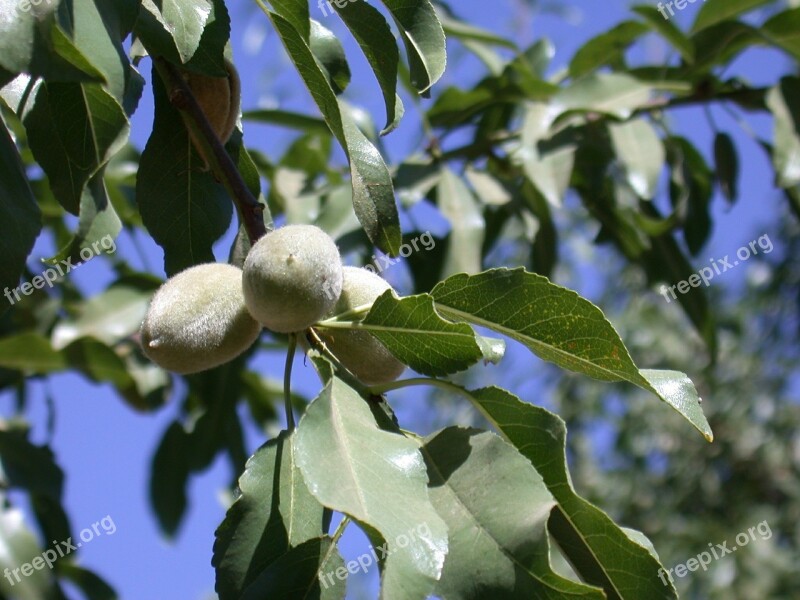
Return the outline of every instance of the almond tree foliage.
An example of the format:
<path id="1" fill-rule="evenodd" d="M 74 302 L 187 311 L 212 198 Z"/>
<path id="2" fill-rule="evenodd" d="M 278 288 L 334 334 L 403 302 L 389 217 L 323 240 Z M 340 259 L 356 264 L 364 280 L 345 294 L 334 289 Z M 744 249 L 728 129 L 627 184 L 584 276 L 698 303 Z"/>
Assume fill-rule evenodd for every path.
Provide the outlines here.
<path id="1" fill-rule="evenodd" d="M 2 112 L 0 179 L 0 288 L 14 289 L 38 275 L 27 259 L 40 233 L 60 248 L 44 267 L 75 265 L 122 232 L 151 236 L 163 250 L 166 276 L 214 259 L 213 244 L 232 226 L 240 230 L 229 260 L 240 265 L 252 242 L 303 202 L 313 205 L 314 222 L 334 236 L 342 249 L 366 261 L 377 250 L 394 257 L 420 231 L 402 230 L 400 218 L 422 208 L 438 212 L 450 225 L 436 253 L 408 261 L 415 294 L 399 298 L 387 292 L 355 320 L 321 323 L 307 331 L 308 353 L 322 381 L 320 394 L 308 403 L 282 390 L 303 415 L 297 425 L 270 439 L 248 459 L 243 440 L 240 405 L 262 426 L 277 422 L 282 389 L 249 367 L 260 345 L 225 366 L 178 380 L 145 360 L 135 335 L 159 277 L 135 270 L 119 253 L 107 255 L 117 279 L 97 296 L 86 297 L 66 278 L 53 290 L 42 285 L 0 310 L 0 384 L 18 397 L 19 416 L 0 427 L 3 485 L 28 493 L 42 540 L 66 540 L 73 530 L 61 503 L 64 474 L 50 448 L 30 442 L 24 408 L 30 382 L 67 370 L 113 386 L 135 411 L 158 411 L 173 393 L 180 392 L 180 414 L 164 434 L 153 461 L 150 497 L 162 531 L 174 536 L 185 513 L 187 481 L 222 455 L 229 456 L 237 496 L 216 533 L 212 559 L 220 598 L 344 598 L 345 581 L 325 575 L 346 568 L 336 546 L 346 526 L 358 527 L 389 553 L 380 562 L 381 598 L 676 598 L 677 590 L 659 578 L 659 546 L 625 525 L 634 524 L 670 549 L 669 537 L 614 496 L 615 471 L 585 499 L 573 483 L 566 460 L 567 426 L 560 416 L 503 388 L 458 384 L 453 376 L 481 362 L 501 362 L 506 343 L 518 345 L 561 369 L 590 378 L 584 385 L 565 377 L 571 395 L 597 395 L 607 382 L 646 392 L 647 426 L 620 420 L 618 453 L 638 462 L 640 449 L 627 441 L 667 427 L 675 438 L 707 457 L 713 435 L 695 386 L 676 366 L 700 375 L 684 355 L 634 346 L 637 363 L 602 310 L 576 293 L 551 282 L 573 197 L 592 225 L 575 231 L 611 248 L 650 286 L 688 279 L 712 228 L 710 200 L 717 189 L 732 203 L 737 200 L 738 153 L 729 133 L 718 131 L 710 165 L 691 141 L 672 132 L 670 110 L 686 106 L 721 106 L 745 120 L 754 111 L 774 118 L 773 139 L 756 141 L 769 157 L 790 214 L 800 217 L 800 81 L 791 70 L 765 88 L 724 76 L 733 60 L 759 46 L 779 49 L 791 65 L 799 56 L 800 8 L 769 0 L 707 0 L 687 32 L 646 4 L 633 7 L 629 19 L 584 45 L 561 72 L 550 68 L 554 49 L 546 38 L 526 48 L 465 22 L 446 4 L 415 0 L 331 4 L 368 60 L 385 103 L 380 134 L 344 96 L 352 75 L 342 45 L 301 0 L 255 0 L 317 106 L 314 115 L 279 109 L 244 111 L 242 122 L 270 123 L 300 131 L 294 143 L 279 157 L 251 149 L 241 126 L 223 149 L 185 82 L 184 73 L 225 77 L 230 56 L 230 20 L 224 0 L 57 0 L 34 3 L 0 0 L 0 93 Z M 315 335 L 324 327 L 365 329 L 419 375 L 368 388 L 345 369 Z M 486 428 L 448 427 L 425 437 L 403 429 L 391 410 L 392 391 L 424 385 L 471 404 Z M 698 337 L 697 352 L 711 363 L 729 361 L 730 322 L 721 332 L 704 286 L 677 297 L 688 320 L 669 327 L 660 313 L 630 327 L 625 339 L 644 333 Z M 61 582 L 70 580 L 89 598 L 114 598 L 117 594 L 97 575 L 78 567 L 71 556 L 56 563 L 53 576 L 26 579 L 36 597 L 65 598 Z M 397 164 L 388 165 L 381 150 L 404 114 L 404 101 L 419 104 L 429 142 Z M 486 71 L 475 86 L 441 88 L 435 85 L 446 69 L 446 39 L 479 57 Z M 6 498 L 2 531 L 16 566 L 42 550 Z M 143 93 L 154 97 L 155 117 L 149 141 L 141 155 L 127 140 Z M 675 51 L 665 64 L 629 65 L 626 52 L 645 36 L 655 36 Z M 497 263 L 498 248 L 521 248 L 523 259 Z M 676 492 L 671 483 L 655 479 L 646 493 Z M 563 403 L 566 422 L 580 430 L 581 420 Z M 335 144 L 345 152 L 346 168 L 333 160 Z M 667 506 L 674 510 L 692 498 L 688 493 Z M 570 565 L 555 572 L 551 553 Z M 345 516 L 335 531 L 330 526 L 334 511 Z M 144 86 L 143 68 L 151 69 L 153 86 Z M 6 598 L 21 593 L 0 581 Z"/>
<path id="2" fill-rule="evenodd" d="M 572 435 L 569 450 L 574 458 L 573 480 L 590 500 L 601 503 L 616 520 L 642 530 L 654 544 L 664 565 L 672 567 L 708 549 L 708 543 L 734 545 L 736 534 L 766 521 L 770 532 L 709 565 L 706 573 L 700 571 L 676 580 L 682 598 L 707 599 L 792 598 L 800 587 L 796 565 L 800 550 L 797 524 L 800 513 L 800 438 L 797 431 L 800 408 L 795 383 L 799 356 L 796 342 L 800 320 L 798 297 L 798 221 L 792 220 L 773 235 L 787 244 L 783 255 L 763 258 L 741 294 L 728 295 L 721 289 L 710 289 L 720 324 L 718 364 L 697 374 L 697 384 L 714 408 L 708 419 L 716 435 L 710 451 L 708 445 L 683 438 L 679 429 L 649 410 L 642 399 L 620 387 L 612 396 L 604 395 L 577 379 L 553 381 L 555 402 Z M 701 340 L 682 335 L 680 319 L 663 315 L 637 291 L 645 287 L 640 275 L 629 268 L 616 270 L 613 280 L 624 281 L 631 294 L 624 306 L 608 310 L 617 314 L 621 331 L 629 333 L 631 351 L 690 370 L 702 348 Z M 577 432 L 599 427 L 613 432 L 601 452 Z"/>

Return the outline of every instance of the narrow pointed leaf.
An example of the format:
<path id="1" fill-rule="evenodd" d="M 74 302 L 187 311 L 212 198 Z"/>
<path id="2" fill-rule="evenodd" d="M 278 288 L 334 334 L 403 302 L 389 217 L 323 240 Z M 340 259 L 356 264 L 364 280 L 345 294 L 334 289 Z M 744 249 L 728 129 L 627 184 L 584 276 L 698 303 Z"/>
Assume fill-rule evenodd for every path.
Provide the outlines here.
<path id="1" fill-rule="evenodd" d="M 448 243 L 447 254 L 442 276 L 447 276 L 462 272 L 473 274 L 481 270 L 482 257 L 481 255 L 486 227 L 481 209 L 473 193 L 463 180 L 448 168 L 443 167 L 437 188 L 437 206 L 444 217 L 449 221 L 451 228 Z"/>
<path id="2" fill-rule="evenodd" d="M 0 338 L 0 367 L 16 370 L 32 374 L 45 374 L 66 369 L 68 365 L 65 356 L 52 348 L 48 339 L 35 332 L 27 332 L 11 336 Z"/>
<path id="3" fill-rule="evenodd" d="M 381 13 L 367 2 L 349 2 L 341 8 L 336 2 L 333 6 L 358 43 L 369 63 L 382 91 L 386 110 L 386 124 L 381 134 L 386 135 L 398 125 L 404 111 L 402 102 L 396 92 L 399 61 L 399 51 L 390 27 Z"/>
<path id="4" fill-rule="evenodd" d="M 519 269 L 492 269 L 476 276 L 456 275 L 438 284 L 431 292 L 437 311 L 445 317 L 489 328 L 522 343 L 538 356 L 563 368 L 588 375 L 602 381 L 627 381 L 654 393 L 680 413 L 710 441 L 714 438 L 700 407 L 697 392 L 683 374 L 669 371 L 658 371 L 664 375 L 657 378 L 643 375 L 633 362 L 619 335 L 598 308 L 575 292 L 551 283 L 547 278 Z"/>
<path id="5" fill-rule="evenodd" d="M 239 599 L 247 588 L 258 580 L 265 597 L 273 597 L 264 574 L 279 561 L 287 558 L 293 549 L 310 540 L 319 538 L 323 533 L 323 508 L 310 493 L 296 464 L 291 436 L 284 431 L 276 438 L 269 441 L 250 458 L 238 484 L 238 497 L 228 510 L 224 520 L 217 530 L 212 563 L 216 570 L 217 576 L 215 588 L 221 600 Z"/>
<path id="6" fill-rule="evenodd" d="M 0 263 L 0 289 L 8 289 L 12 290 L 18 286 L 25 267 L 26 258 L 32 249 L 41 229 L 41 214 L 32 191 L 19 153 L 2 119 L 0 119 L 0 212 L 5 216 L 0 221 L 0 254 L 4 258 Z M 0 315 L 11 306 L 11 300 L 7 297 L 0 301 Z"/>
<path id="7" fill-rule="evenodd" d="M 344 49 L 341 42 L 332 31 L 323 26 L 318 22 L 312 19 L 309 46 L 314 55 L 328 74 L 329 83 L 337 95 L 342 93 L 350 83 L 351 75 L 350 69 L 346 59 Z"/>
<path id="8" fill-rule="evenodd" d="M 233 212 L 232 203 L 224 189 L 204 167 L 202 159 L 196 154 L 179 113 L 169 102 L 164 87 L 154 70 L 153 84 L 155 99 L 155 121 L 153 131 L 142 155 L 137 176 L 136 198 L 144 224 L 154 239 L 164 250 L 164 263 L 166 274 L 171 275 L 196 264 L 215 261 L 212 244 L 227 231 Z"/>
<path id="9" fill-rule="evenodd" d="M 417 372 L 432 376 L 438 376 L 463 371 L 485 356 L 476 340 L 476 334 L 469 325 L 452 323 L 443 319 L 435 310 L 432 298 L 428 295 L 411 296 L 399 299 L 388 290 L 376 300 L 360 327 L 374 335 L 402 362 L 408 365 Z M 495 358 L 492 351 L 486 359 Z"/>
<path id="10" fill-rule="evenodd" d="M 773 161 L 776 173 L 777 185 L 783 188 L 792 187 L 800 183 L 800 110 L 797 105 L 800 100 L 800 79 L 793 77 L 784 77 L 781 82 L 770 90 L 767 96 L 767 104 L 774 117 L 774 130 Z"/>
<path id="11" fill-rule="evenodd" d="M 91 178 L 82 192 L 80 203 L 78 229 L 68 244 L 52 257 L 44 260 L 47 264 L 53 265 L 65 260 L 72 260 L 75 265 L 85 262 L 85 256 L 94 257 L 101 254 L 110 253 L 116 250 L 115 240 L 122 228 L 122 224 L 110 201 L 104 178 L 105 166 L 100 172 Z"/>
<path id="12" fill-rule="evenodd" d="M 732 19 L 759 6 L 767 4 L 771 0 L 705 0 L 702 4 L 692 27 L 692 32 L 695 33 L 726 20 Z"/>
<path id="13" fill-rule="evenodd" d="M 48 176 L 50 186 L 58 202 L 70 213 L 79 214 L 81 201 L 85 187 L 109 160 L 127 141 L 130 125 L 121 104 L 99 84 L 57 83 L 44 83 L 38 88 L 34 107 L 24 119 L 31 149 L 37 161 Z"/>
<path id="14" fill-rule="evenodd" d="M 380 153 L 358 128 L 350 115 L 346 105 L 338 100 L 328 81 L 324 71 L 316 60 L 308 44 L 291 24 L 279 14 L 268 12 L 270 17 L 289 54 L 320 110 L 331 131 L 343 147 L 350 161 L 354 210 L 369 239 L 385 253 L 396 256 L 402 243 L 398 212 L 395 201 L 390 173 Z"/>
<path id="15" fill-rule="evenodd" d="M 790 54 L 795 60 L 800 59 L 800 36 L 798 36 L 798 30 L 800 30 L 800 6 L 784 11 L 773 16 L 761 27 L 760 31 L 770 43 L 781 48 Z"/>
<path id="16" fill-rule="evenodd" d="M 568 472 L 565 452 L 566 430 L 564 422 L 557 416 L 542 408 L 525 403 L 511 393 L 499 388 L 492 387 L 465 392 L 486 417 L 511 444 L 533 464 L 557 502 L 548 525 L 550 533 L 581 578 L 588 583 L 602 587 L 609 599 L 617 600 L 662 599 L 677 599 L 677 593 L 667 578 L 664 584 L 657 574 L 661 566 L 650 550 L 634 540 L 601 510 L 578 495 L 572 486 Z"/>
<path id="17" fill-rule="evenodd" d="M 76 45 L 59 25 L 56 13 L 60 3 L 54 1 L 33 3 L 28 4 L 29 10 L 22 10 L 22 0 L 0 0 L 0 15 L 5 16 L 0 21 L 0 69 L 13 75 L 23 73 L 44 77 L 51 81 L 69 81 L 74 82 L 103 81 L 103 74 Z"/>
<path id="18" fill-rule="evenodd" d="M 323 506 L 343 513 L 377 531 L 387 543 L 389 552 L 382 576 L 382 599 L 387 600 L 427 597 L 441 573 L 447 551 L 447 528 L 430 503 L 427 487 L 427 475 L 419 444 L 397 432 L 385 431 L 378 427 L 370 407 L 360 395 L 335 376 L 311 404 L 299 424 L 294 441 L 296 460 L 311 492 Z"/>
<path id="19" fill-rule="evenodd" d="M 590 111 L 604 113 L 620 119 L 626 119 L 630 117 L 634 110 L 644 105 L 651 99 L 652 87 L 648 84 L 623 73 L 596 73 L 580 79 L 558 92 L 552 100 L 551 109 L 556 116 L 568 111 Z"/>
<path id="20" fill-rule="evenodd" d="M 261 574 L 244 592 L 241 596 L 234 596 L 238 600 L 295 600 L 299 599 L 330 600 L 345 600 L 345 581 L 337 576 L 336 572 L 344 568 L 344 561 L 329 536 L 311 539 L 291 549 L 268 566 Z"/>
<path id="21" fill-rule="evenodd" d="M 651 200 L 655 195 L 659 179 L 666 157 L 664 146 L 652 125 L 646 119 L 636 119 L 621 123 L 613 123 L 608 126 L 613 146 L 622 165 L 629 185 L 640 198 Z"/>
<path id="22" fill-rule="evenodd" d="M 601 591 L 560 577 L 553 572 L 549 562 L 550 549 L 546 525 L 555 501 L 532 464 L 512 446 L 493 433 L 452 427 L 427 437 L 422 451 L 428 467 L 431 501 L 448 526 L 450 545 L 441 581 L 437 584 L 437 595 L 452 600 L 480 600 L 491 597 L 513 600 L 584 598 L 598 600 L 606 598 Z M 497 498 L 504 498 L 503 510 L 497 510 Z"/>
<path id="23" fill-rule="evenodd" d="M 150 52 L 179 63 L 188 63 L 198 50 L 204 30 L 213 17 L 213 3 L 209 0 L 142 0 L 140 15 L 136 25 L 136 32 Z"/>
<path id="24" fill-rule="evenodd" d="M 737 151 L 730 135 L 720 132 L 716 134 L 714 142 L 714 156 L 716 171 L 716 177 L 721 190 L 723 194 L 730 204 L 734 204 L 738 196 L 739 161 Z"/>
<path id="25" fill-rule="evenodd" d="M 609 65 L 613 68 L 625 68 L 625 54 L 629 47 L 649 30 L 645 25 L 636 21 L 625 21 L 606 32 L 590 40 L 579 49 L 570 62 L 569 69 L 570 74 L 573 78 L 577 78 L 597 70 L 604 65 Z"/>
<path id="26" fill-rule="evenodd" d="M 446 65 L 446 49 L 444 32 L 430 0 L 382 0 L 394 18 L 402 35 L 408 57 L 412 84 L 419 92 L 424 93 L 443 75 Z"/>

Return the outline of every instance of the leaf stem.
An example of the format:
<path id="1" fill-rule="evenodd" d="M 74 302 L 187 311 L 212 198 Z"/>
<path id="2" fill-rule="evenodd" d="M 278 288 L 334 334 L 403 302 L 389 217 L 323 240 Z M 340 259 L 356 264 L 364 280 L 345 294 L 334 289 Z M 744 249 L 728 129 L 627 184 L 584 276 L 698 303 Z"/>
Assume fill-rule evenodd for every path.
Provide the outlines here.
<path id="1" fill-rule="evenodd" d="M 309 328 L 307 338 L 312 347 L 317 351 L 332 364 L 337 376 L 354 389 L 363 397 L 368 398 L 374 395 L 370 392 L 370 388 L 366 386 L 345 367 L 333 353 L 329 350 L 324 342 L 313 328 Z"/>
<path id="2" fill-rule="evenodd" d="M 350 516 L 344 515 L 331 537 L 332 537 L 332 543 L 335 545 L 341 537 L 347 527 L 351 521 Z"/>
<path id="3" fill-rule="evenodd" d="M 469 398 L 464 389 L 455 384 L 445 380 L 433 378 L 418 377 L 405 379 L 379 384 L 369 387 L 369 391 L 373 394 L 377 395 L 381 395 L 388 392 L 410 387 L 428 385 L 449 391 L 456 392 Z"/>
<path id="4" fill-rule="evenodd" d="M 289 344 L 287 352 L 284 374 L 284 398 L 287 426 L 287 431 L 292 432 L 295 428 L 295 421 L 292 407 L 291 394 L 291 376 L 294 357 L 297 345 L 297 334 L 292 332 L 289 336 Z"/>
<path id="5" fill-rule="evenodd" d="M 341 328 L 352 328 L 348 326 L 356 322 L 357 319 L 367 314 L 374 304 L 370 303 L 356 307 L 344 313 L 337 315 L 334 317 L 319 322 L 315 325 L 322 327 L 329 327 L 334 328 L 342 324 L 345 324 Z"/>
<path id="6" fill-rule="evenodd" d="M 153 64 L 167 88 L 170 103 L 179 110 L 186 126 L 203 147 L 204 153 L 209 159 L 210 166 L 215 176 L 225 187 L 235 204 L 252 245 L 267 232 L 263 217 L 268 208 L 259 202 L 253 195 L 218 137 L 177 66 L 160 57 L 153 57 Z"/>

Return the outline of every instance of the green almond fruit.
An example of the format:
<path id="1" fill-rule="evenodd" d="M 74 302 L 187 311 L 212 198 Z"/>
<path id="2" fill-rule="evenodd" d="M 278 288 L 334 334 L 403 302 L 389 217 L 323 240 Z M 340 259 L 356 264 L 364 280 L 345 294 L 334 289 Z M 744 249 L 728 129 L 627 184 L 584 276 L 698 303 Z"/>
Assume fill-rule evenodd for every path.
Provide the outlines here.
<path id="1" fill-rule="evenodd" d="M 332 238 L 319 227 L 308 225 L 288 225 L 266 234 L 252 247 L 244 263 L 242 284 L 246 306 L 255 319 L 274 332 L 287 333 L 303 331 L 321 319 L 337 303 L 342 287 L 342 266 L 340 254 Z"/>
<path id="2" fill-rule="evenodd" d="M 189 268 L 168 279 L 155 293 L 141 327 L 141 344 L 145 354 L 155 363 L 167 370 L 182 374 L 188 374 L 206 370 L 228 362 L 249 348 L 258 337 L 261 330 L 260 324 L 251 317 L 245 305 L 242 289 L 242 271 L 234 266 L 222 263 L 208 263 Z"/>
<path id="3" fill-rule="evenodd" d="M 320 336 L 334 355 L 360 380 L 368 386 L 395 380 L 404 372 L 406 366 L 395 358 L 381 342 L 367 331 L 339 329 L 320 329 Z M 338 301 L 326 317 L 331 318 L 344 314 L 364 305 L 370 305 L 388 289 L 392 289 L 389 283 L 376 274 L 364 268 L 344 267 L 342 291 Z"/>

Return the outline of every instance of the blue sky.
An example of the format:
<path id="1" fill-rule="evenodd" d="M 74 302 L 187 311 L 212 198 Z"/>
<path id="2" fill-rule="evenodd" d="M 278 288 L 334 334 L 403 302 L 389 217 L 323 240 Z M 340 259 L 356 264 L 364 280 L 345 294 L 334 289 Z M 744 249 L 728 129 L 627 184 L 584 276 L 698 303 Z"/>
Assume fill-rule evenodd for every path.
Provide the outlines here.
<path id="1" fill-rule="evenodd" d="M 150 459 L 165 429 L 178 413 L 176 401 L 154 414 L 135 414 L 106 387 L 69 374 L 53 376 L 48 383 L 34 382 L 28 416 L 34 427 L 34 440 L 45 441 L 46 395 L 54 397 L 57 417 L 52 445 L 66 474 L 65 504 L 77 532 L 110 514 L 116 525 L 115 534 L 97 537 L 81 549 L 81 563 L 103 575 L 124 599 L 155 598 L 213 598 L 214 575 L 210 564 L 214 530 L 225 514 L 221 496 L 231 477 L 225 459 L 219 459 L 206 473 L 191 480 L 189 491 L 190 505 L 183 527 L 173 542 L 162 539 L 149 507 L 147 495 Z M 520 0 L 461 0 L 453 5 L 464 19 L 513 38 L 522 46 L 547 35 L 556 47 L 555 67 L 563 66 L 582 43 L 625 18 L 628 4 L 620 0 L 575 0 L 565 15 L 536 11 Z M 314 111 L 311 101 L 275 39 L 264 16 L 249 2 L 229 2 L 232 7 L 234 54 L 244 82 L 243 108 L 276 107 Z M 766 232 L 782 201 L 771 185 L 771 168 L 763 152 L 721 111 L 714 112 L 719 128 L 731 132 L 742 154 L 741 201 L 730 210 L 718 197 L 714 203 L 717 220 L 712 238 L 697 263 L 730 253 Z M 312 4 L 310 13 L 344 40 L 355 76 L 347 95 L 352 102 L 363 105 L 378 121 L 383 114 L 381 94 L 365 63 L 336 17 L 326 17 Z M 758 84 L 773 83 L 785 65 L 777 54 L 758 51 L 737 62 L 732 69 Z M 708 157 L 713 134 L 697 108 L 673 112 L 675 129 L 695 141 Z M 417 114 L 407 100 L 408 111 L 400 129 L 384 140 L 393 159 L 404 155 L 419 144 Z M 245 142 L 275 157 L 291 136 L 273 127 L 245 126 Z M 476 61 L 452 45 L 450 67 L 439 87 L 452 84 L 467 85 L 479 75 Z M 430 414 L 421 396 L 406 394 L 396 402 L 402 424 L 428 432 Z M 82 289 L 95 293 L 109 283 L 110 273 L 100 260 L 82 267 L 71 276 Z M 152 123 L 152 103 L 148 89 L 134 120 L 133 142 L 142 149 Z M 310 397 L 319 387 L 312 371 L 299 357 L 295 365 L 295 386 Z M 363 552 L 363 538 L 351 527 L 343 542 L 344 553 L 351 558 Z M 374 582 L 374 571 L 351 586 L 349 598 L 371 597 L 369 582 Z M 161 277 L 162 253 L 152 242 L 142 238 L 149 263 Z M 263 358 L 256 363 L 266 374 L 278 378 L 283 374 L 280 357 Z M 578 281 L 560 281 L 592 297 L 599 289 L 591 277 Z M 512 370 L 525 369 L 534 358 L 511 350 L 508 359 Z M 54 250 L 49 240 L 41 239 L 30 264 L 36 271 L 39 259 Z M 117 250 L 142 269 L 129 239 L 122 236 Z M 770 120 L 752 117 L 749 124 L 765 138 L 771 138 Z M 714 285 L 734 286 L 745 276 L 745 266 Z M 486 368 L 486 384 L 500 383 L 504 369 Z M 232 236 L 231 232 L 216 246 L 217 258 L 224 261 Z M 265 441 L 261 433 L 251 428 L 247 437 L 251 451 Z M 7 394 L 0 396 L 0 409 L 5 416 L 13 412 L 13 399 Z M 700 3 L 685 10 L 675 18 L 685 25 L 695 15 Z M 655 60 L 665 51 L 659 44 L 648 43 L 643 50 Z M 143 73 L 149 81 L 149 62 L 143 62 Z M 674 304 L 664 310 L 679 310 Z"/>

